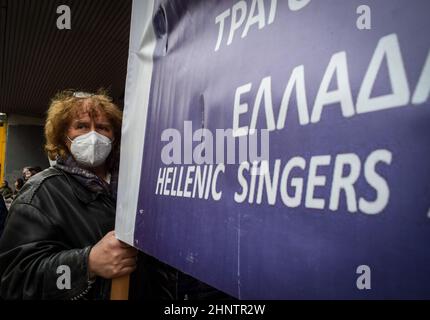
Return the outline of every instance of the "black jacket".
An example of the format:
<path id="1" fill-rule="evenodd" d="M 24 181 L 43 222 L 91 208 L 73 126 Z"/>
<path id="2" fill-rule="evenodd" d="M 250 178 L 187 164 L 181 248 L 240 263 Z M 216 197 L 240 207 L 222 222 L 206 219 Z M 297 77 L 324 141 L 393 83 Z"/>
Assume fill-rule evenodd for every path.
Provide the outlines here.
<path id="1" fill-rule="evenodd" d="M 11 206 L 3 235 L 0 240 L 0 296 L 5 299 L 76 299 L 80 298 L 97 299 L 109 299 L 110 281 L 99 278 L 92 284 L 88 278 L 88 257 L 91 247 L 97 243 L 105 234 L 114 229 L 115 215 L 115 200 L 107 192 L 91 192 L 81 184 L 71 175 L 57 168 L 52 167 L 32 177 L 24 186 L 20 193 Z M 70 271 L 70 289 L 58 289 L 57 282 L 59 277 L 67 274 L 58 266 L 68 266 Z"/>
<path id="2" fill-rule="evenodd" d="M 0 195 L 0 238 L 3 232 L 4 226 L 4 225 L 8 212 L 3 196 Z"/>

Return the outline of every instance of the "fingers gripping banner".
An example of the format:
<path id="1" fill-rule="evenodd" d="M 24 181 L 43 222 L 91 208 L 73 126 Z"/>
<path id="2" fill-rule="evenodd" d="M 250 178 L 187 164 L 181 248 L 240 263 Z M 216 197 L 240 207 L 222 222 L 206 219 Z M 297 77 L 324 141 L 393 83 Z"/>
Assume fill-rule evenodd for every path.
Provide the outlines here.
<path id="1" fill-rule="evenodd" d="M 234 296 L 245 299 L 430 298 L 430 46 L 428 13 L 430 5 L 427 1 L 383 0 L 365 6 L 359 1 L 328 0 L 146 1 L 135 0 L 133 7 L 122 143 L 116 232 L 120 238 L 145 252 Z"/>

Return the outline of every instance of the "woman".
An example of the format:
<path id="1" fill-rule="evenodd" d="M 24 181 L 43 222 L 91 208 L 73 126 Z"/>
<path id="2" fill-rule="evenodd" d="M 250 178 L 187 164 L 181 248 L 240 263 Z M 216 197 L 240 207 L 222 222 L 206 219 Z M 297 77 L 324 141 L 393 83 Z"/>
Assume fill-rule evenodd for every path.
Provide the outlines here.
<path id="1" fill-rule="evenodd" d="M 24 182 L 28 181 L 29 178 L 33 175 L 30 169 L 32 168 L 28 166 L 27 166 L 22 169 L 22 178 L 24 181 Z"/>
<path id="2" fill-rule="evenodd" d="M 110 279 L 131 273 L 136 267 L 136 250 L 116 239 L 114 232 L 116 185 L 121 121 L 121 112 L 104 93 L 93 94 L 62 92 L 53 99 L 49 108 L 45 128 L 46 144 L 45 148 L 51 161 L 55 159 L 57 164 L 30 178 L 25 184 L 10 208 L 10 213 L 0 243 L 0 296 L 6 299 L 109 299 Z"/>
<path id="3" fill-rule="evenodd" d="M 24 184 L 24 180 L 21 178 L 17 178 L 19 179 L 16 179 L 14 184 L 15 190 L 13 192 L 12 198 L 15 199 L 17 195 L 23 186 Z"/>

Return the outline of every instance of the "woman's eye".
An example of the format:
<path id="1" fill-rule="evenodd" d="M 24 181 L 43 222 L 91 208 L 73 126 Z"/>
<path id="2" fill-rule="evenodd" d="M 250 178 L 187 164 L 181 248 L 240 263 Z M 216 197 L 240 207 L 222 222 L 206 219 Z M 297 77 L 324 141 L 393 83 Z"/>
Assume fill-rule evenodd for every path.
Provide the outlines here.
<path id="1" fill-rule="evenodd" d="M 79 129 L 77 130 L 82 129 L 87 129 L 88 127 L 88 125 L 86 124 L 80 123 L 82 124 L 78 124 L 76 125 L 76 129 Z"/>
<path id="2" fill-rule="evenodd" d="M 99 126 L 98 129 L 104 131 L 109 131 L 109 128 L 106 126 Z"/>

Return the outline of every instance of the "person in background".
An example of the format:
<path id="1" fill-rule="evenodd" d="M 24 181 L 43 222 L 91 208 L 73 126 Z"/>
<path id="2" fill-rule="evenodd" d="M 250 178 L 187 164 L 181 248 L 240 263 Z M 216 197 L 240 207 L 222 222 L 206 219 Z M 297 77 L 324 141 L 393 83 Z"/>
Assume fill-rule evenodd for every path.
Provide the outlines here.
<path id="1" fill-rule="evenodd" d="M 0 194 L 4 197 L 2 198 L 7 199 L 11 197 L 12 197 L 13 193 L 12 189 L 9 186 L 7 181 L 5 180 L 3 181 L 3 185 L 0 189 Z"/>
<path id="2" fill-rule="evenodd" d="M 45 125 L 46 150 L 50 159 L 56 159 L 56 165 L 41 172 L 27 181 L 12 204 L 0 243 L 0 296 L 5 299 L 108 299 L 110 295 L 110 279 L 130 274 L 136 269 L 137 250 L 120 241 L 115 237 L 114 228 L 116 204 L 116 194 L 122 113 L 105 93 L 90 94 L 81 92 L 65 91 L 60 93 L 53 99 L 49 108 Z M 66 287 L 58 284 L 63 271 L 68 269 Z"/>
<path id="3" fill-rule="evenodd" d="M 29 169 L 31 173 L 31 176 L 33 176 L 42 171 L 42 168 L 39 166 L 35 166 L 37 167 L 32 167 Z"/>
<path id="4" fill-rule="evenodd" d="M 15 190 L 13 192 L 12 198 L 15 199 L 19 191 L 20 191 L 24 184 L 24 180 L 22 178 L 18 178 L 18 180 L 17 178 L 14 184 Z"/>
<path id="5" fill-rule="evenodd" d="M 22 178 L 25 183 L 31 176 L 32 176 L 31 167 L 27 166 L 22 169 Z"/>

